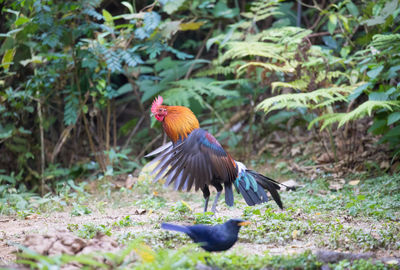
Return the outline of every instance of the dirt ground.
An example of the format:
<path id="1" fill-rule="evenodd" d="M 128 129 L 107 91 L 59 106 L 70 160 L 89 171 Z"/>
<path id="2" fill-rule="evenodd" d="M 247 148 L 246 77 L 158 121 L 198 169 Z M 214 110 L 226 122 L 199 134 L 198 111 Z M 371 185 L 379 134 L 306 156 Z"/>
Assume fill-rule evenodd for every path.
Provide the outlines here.
<path id="1" fill-rule="evenodd" d="M 147 232 L 153 232 L 160 229 L 154 229 L 154 224 L 162 222 L 162 217 L 167 217 L 170 213 L 166 208 L 155 211 L 147 211 L 142 215 L 143 210 L 134 206 L 116 207 L 103 208 L 101 212 L 97 210 L 93 210 L 91 214 L 79 216 L 71 216 L 71 209 L 66 209 L 62 212 L 56 212 L 41 214 L 34 214 L 24 219 L 18 217 L 6 216 L 0 216 L 0 265 L 8 265 L 15 261 L 17 246 L 22 243 L 27 235 L 31 235 L 56 234 L 60 231 L 66 231 L 69 224 L 75 224 L 79 226 L 86 224 L 100 225 L 101 224 L 110 225 L 117 221 L 129 215 L 133 222 L 143 223 L 145 225 L 139 225 L 124 227 L 118 226 L 114 226 L 112 230 L 112 238 L 113 236 L 128 232 L 132 234 Z M 273 255 L 300 253 L 306 250 L 310 250 L 315 253 L 319 250 L 315 243 L 313 237 L 308 237 L 306 241 L 299 241 L 295 240 L 287 245 L 279 245 L 275 243 L 269 244 L 262 244 L 238 242 L 229 252 L 234 252 L 242 254 L 262 254 L 266 251 Z M 242 213 L 242 209 L 236 208 L 228 208 L 222 203 L 219 204 L 217 216 L 239 217 Z M 378 258 L 384 258 L 393 257 L 400 258 L 400 252 L 388 252 L 381 251 L 373 253 L 373 257 Z M 195 213 L 202 212 L 202 203 L 194 202 L 191 205 Z M 369 225 L 365 224 L 347 222 L 345 226 L 356 226 L 361 229 L 364 225 L 367 230 Z M 167 197 L 176 197 L 175 192 L 170 192 Z M 166 203 L 169 204 L 175 203 L 172 201 Z"/>

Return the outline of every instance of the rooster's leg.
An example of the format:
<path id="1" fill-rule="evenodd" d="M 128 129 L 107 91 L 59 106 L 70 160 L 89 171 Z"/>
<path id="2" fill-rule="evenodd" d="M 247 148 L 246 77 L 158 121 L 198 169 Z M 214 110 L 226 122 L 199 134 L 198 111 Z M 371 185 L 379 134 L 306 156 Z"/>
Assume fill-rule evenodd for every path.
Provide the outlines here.
<path id="1" fill-rule="evenodd" d="M 204 209 L 204 213 L 207 212 L 209 198 L 208 196 L 205 200 Z"/>
<path id="2" fill-rule="evenodd" d="M 201 187 L 203 194 L 204 199 L 205 197 L 204 213 L 207 212 L 209 197 L 210 197 L 210 193 L 209 189 L 207 185 L 205 185 L 202 189 Z"/>
<path id="3" fill-rule="evenodd" d="M 215 213 L 216 212 L 216 208 L 218 203 L 218 200 L 221 194 L 221 191 L 218 191 L 212 206 L 211 211 L 211 212 Z"/>

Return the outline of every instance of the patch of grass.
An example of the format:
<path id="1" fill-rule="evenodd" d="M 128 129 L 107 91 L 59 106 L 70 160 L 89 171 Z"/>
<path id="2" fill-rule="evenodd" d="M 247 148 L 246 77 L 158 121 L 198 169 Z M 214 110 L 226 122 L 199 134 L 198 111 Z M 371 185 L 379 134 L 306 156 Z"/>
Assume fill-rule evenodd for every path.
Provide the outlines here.
<path id="1" fill-rule="evenodd" d="M 135 202 L 135 205 L 141 208 L 148 209 L 156 210 L 162 208 L 166 206 L 166 199 L 160 196 L 157 196 L 153 194 L 152 195 L 148 195 L 144 198 Z"/>
<path id="2" fill-rule="evenodd" d="M 396 266 L 385 265 L 384 263 L 380 262 L 372 262 L 372 260 L 367 260 L 361 259 L 363 260 L 356 260 L 351 262 L 347 260 L 344 260 L 339 262 L 335 264 L 329 264 L 330 269 L 341 270 L 377 270 L 392 269 L 396 269 Z"/>
<path id="3" fill-rule="evenodd" d="M 136 269 L 140 270 L 153 269 L 200 269 L 199 265 L 228 270 L 255 269 L 299 269 L 297 270 L 320 269 L 324 266 L 323 262 L 318 261 L 317 257 L 308 251 L 300 254 L 288 255 L 247 255 L 223 252 L 221 253 L 208 253 L 198 249 L 195 245 L 190 245 L 177 249 L 159 248 L 157 250 L 139 240 L 128 242 L 126 247 L 117 253 L 113 254 L 109 253 L 93 253 L 81 255 L 66 255 L 46 256 L 40 255 L 30 250 L 25 249 L 23 253 L 19 254 L 17 262 L 35 269 L 55 269 L 72 264 L 81 268 L 90 269 Z M 358 269 L 378 270 L 397 269 L 397 265 L 386 265 L 381 262 L 361 259 L 350 262 L 346 260 L 335 263 L 326 264 L 326 267 L 337 270 Z"/>
<path id="4" fill-rule="evenodd" d="M 156 231 L 132 232 L 128 232 L 120 234 L 117 238 L 117 241 L 122 244 L 126 244 L 134 240 L 140 240 L 150 246 L 154 249 L 169 248 L 175 248 L 183 246 L 183 245 L 192 244 L 192 242 L 189 237 L 182 233 L 173 232 L 161 230 L 154 230 Z"/>
<path id="5" fill-rule="evenodd" d="M 92 213 L 92 211 L 88 206 L 84 205 L 78 205 L 80 204 L 73 203 L 73 209 L 71 211 L 71 216 L 78 216 L 90 214 Z"/>
<path id="6" fill-rule="evenodd" d="M 325 179 L 320 178 L 310 183 L 306 183 L 305 187 L 299 189 L 295 192 L 289 192 L 282 194 L 285 206 L 289 208 L 301 209 L 306 213 L 313 213 L 329 211 L 329 215 L 348 215 L 356 217 L 370 217 L 381 220 L 383 219 L 397 221 L 400 211 L 400 175 L 394 175 L 392 176 L 385 176 L 362 181 L 356 186 L 345 184 L 341 190 L 337 191 L 329 190 L 329 186 Z"/>
<path id="7" fill-rule="evenodd" d="M 170 212 L 180 215 L 185 215 L 191 213 L 192 211 L 191 207 L 184 201 L 182 200 L 177 202 L 176 201 L 175 205 L 170 208 Z"/>
<path id="8" fill-rule="evenodd" d="M 135 225 L 135 223 L 131 218 L 129 215 L 117 221 L 112 224 L 113 227 L 127 227 Z"/>
<path id="9" fill-rule="evenodd" d="M 99 225 L 93 224 L 89 223 L 91 224 L 84 224 L 82 227 L 75 231 L 76 235 L 79 237 L 87 239 L 91 239 L 95 237 L 97 233 L 102 233 L 108 236 L 110 236 L 112 235 L 111 230 L 111 228 L 105 225 L 101 224 Z M 73 229 L 75 228 L 70 228 Z"/>
<path id="10" fill-rule="evenodd" d="M 206 224 L 215 225 L 217 224 L 222 223 L 222 218 L 218 217 L 215 217 L 214 213 L 212 212 L 204 212 L 206 213 L 200 212 L 202 213 L 195 213 L 194 215 L 195 219 L 194 223 L 197 224 Z"/>

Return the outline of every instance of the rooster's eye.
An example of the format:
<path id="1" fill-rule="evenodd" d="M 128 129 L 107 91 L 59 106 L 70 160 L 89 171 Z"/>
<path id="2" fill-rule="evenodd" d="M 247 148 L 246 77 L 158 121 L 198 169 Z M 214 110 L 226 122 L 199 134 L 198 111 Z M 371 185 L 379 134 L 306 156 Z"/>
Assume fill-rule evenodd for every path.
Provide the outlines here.
<path id="1" fill-rule="evenodd" d="M 164 110 L 161 108 L 160 107 L 159 112 L 162 112 Z"/>

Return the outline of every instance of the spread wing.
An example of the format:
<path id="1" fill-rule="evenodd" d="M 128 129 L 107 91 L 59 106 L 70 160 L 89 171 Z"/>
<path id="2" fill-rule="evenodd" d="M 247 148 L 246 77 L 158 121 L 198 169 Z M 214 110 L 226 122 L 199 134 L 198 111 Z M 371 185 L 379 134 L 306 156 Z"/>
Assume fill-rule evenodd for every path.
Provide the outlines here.
<path id="1" fill-rule="evenodd" d="M 194 184 L 196 190 L 212 183 L 216 181 L 222 183 L 228 182 L 232 183 L 236 178 L 237 174 L 237 170 L 235 162 L 212 135 L 203 129 L 194 129 L 184 141 L 178 144 L 166 146 L 152 162 L 160 161 L 153 171 L 153 173 L 158 173 L 153 181 L 157 181 L 161 178 L 166 177 L 166 185 L 174 184 L 175 189 L 179 190 L 184 189 L 189 191 Z"/>

